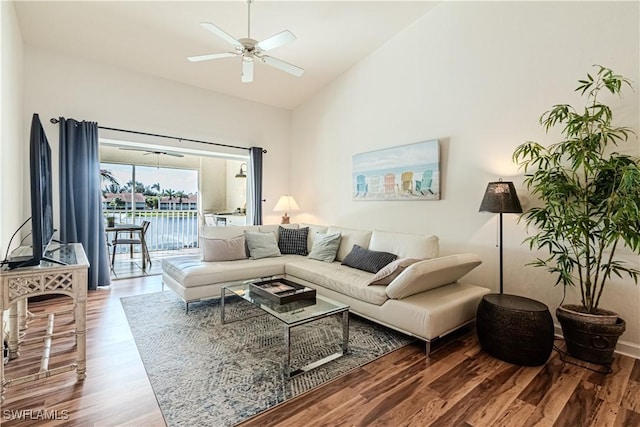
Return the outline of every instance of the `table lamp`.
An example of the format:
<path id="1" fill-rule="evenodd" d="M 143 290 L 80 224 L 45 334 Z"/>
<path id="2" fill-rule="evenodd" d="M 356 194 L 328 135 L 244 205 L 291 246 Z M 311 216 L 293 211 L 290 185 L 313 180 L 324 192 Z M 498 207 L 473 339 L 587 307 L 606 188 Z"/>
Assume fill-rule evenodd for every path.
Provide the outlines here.
<path id="1" fill-rule="evenodd" d="M 290 218 L 287 214 L 287 212 L 301 210 L 293 197 L 294 196 L 285 195 L 280 197 L 275 207 L 274 206 L 274 211 L 283 212 L 282 220 L 281 224 L 290 224 Z"/>

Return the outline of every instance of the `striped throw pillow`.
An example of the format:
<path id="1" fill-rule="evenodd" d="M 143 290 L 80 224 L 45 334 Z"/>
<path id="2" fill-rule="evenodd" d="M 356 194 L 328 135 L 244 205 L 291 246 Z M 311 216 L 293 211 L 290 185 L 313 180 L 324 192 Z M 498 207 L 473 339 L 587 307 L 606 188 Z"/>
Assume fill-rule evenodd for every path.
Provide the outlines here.
<path id="1" fill-rule="evenodd" d="M 282 254 L 291 254 L 307 256 L 307 239 L 309 228 L 307 227 L 295 229 L 290 228 L 286 228 L 279 226 L 279 235 L 278 246 Z"/>

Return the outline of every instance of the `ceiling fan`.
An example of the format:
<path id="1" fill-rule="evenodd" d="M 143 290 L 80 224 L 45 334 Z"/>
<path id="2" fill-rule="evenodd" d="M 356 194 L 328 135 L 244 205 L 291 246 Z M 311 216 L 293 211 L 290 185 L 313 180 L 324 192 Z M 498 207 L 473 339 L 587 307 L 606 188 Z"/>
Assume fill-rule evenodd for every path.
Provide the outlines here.
<path id="1" fill-rule="evenodd" d="M 159 156 L 162 155 L 166 155 L 176 157 L 184 157 L 184 155 L 179 153 L 163 151 L 147 150 L 143 149 L 133 148 L 119 147 L 120 150 L 133 151 L 137 151 L 144 152 L 143 156 L 144 155 L 155 154 Z"/>
<path id="2" fill-rule="evenodd" d="M 209 22 L 201 22 L 200 25 L 222 39 L 231 44 L 234 48 L 234 52 L 227 52 L 217 53 L 188 57 L 188 61 L 195 62 L 241 56 L 242 58 L 242 82 L 247 83 L 253 82 L 254 60 L 260 61 L 297 77 L 299 77 L 304 73 L 304 69 L 263 53 L 267 51 L 281 46 L 296 40 L 296 36 L 291 31 L 287 30 L 282 31 L 266 39 L 259 42 L 250 37 L 251 4 L 253 0 L 247 0 L 248 8 L 248 33 L 247 38 L 236 39 L 215 25 Z"/>

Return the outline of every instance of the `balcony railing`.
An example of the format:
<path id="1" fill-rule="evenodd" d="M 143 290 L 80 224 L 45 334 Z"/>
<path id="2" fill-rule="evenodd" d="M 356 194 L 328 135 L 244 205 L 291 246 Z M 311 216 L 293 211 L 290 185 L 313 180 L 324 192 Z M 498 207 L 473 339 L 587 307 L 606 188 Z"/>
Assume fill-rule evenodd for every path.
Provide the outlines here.
<path id="1" fill-rule="evenodd" d="M 198 229 L 199 228 L 197 211 L 191 210 L 138 210 L 134 212 L 130 210 L 107 209 L 103 211 L 105 219 L 109 217 L 114 217 L 115 224 L 140 224 L 145 220 L 151 222 L 145 236 L 147 246 L 150 252 L 159 251 L 177 250 L 187 248 L 197 248 L 199 244 L 198 238 L 199 234 Z M 128 251 L 127 247 L 118 247 L 118 253 Z M 108 233 L 109 241 L 113 238 L 113 233 Z"/>

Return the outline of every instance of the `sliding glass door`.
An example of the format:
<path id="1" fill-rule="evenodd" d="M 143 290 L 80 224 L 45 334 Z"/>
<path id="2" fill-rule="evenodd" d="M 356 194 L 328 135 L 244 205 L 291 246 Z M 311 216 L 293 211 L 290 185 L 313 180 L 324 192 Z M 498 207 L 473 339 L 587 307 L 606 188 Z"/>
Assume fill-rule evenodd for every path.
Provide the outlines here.
<path id="1" fill-rule="evenodd" d="M 105 221 L 124 224 L 129 223 L 140 224 L 145 220 L 150 222 L 146 237 L 147 246 L 150 252 L 173 250 L 198 247 L 198 216 L 199 208 L 198 185 L 198 170 L 147 166 L 131 164 L 101 163 L 102 177 L 103 209 Z"/>

